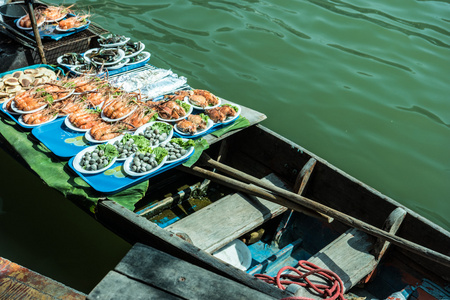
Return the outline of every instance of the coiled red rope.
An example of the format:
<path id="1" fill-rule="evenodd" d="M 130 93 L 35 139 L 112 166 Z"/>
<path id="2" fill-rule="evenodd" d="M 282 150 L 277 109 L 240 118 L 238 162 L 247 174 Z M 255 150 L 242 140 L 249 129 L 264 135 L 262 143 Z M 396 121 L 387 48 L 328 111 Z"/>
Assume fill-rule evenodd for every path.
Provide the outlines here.
<path id="1" fill-rule="evenodd" d="M 324 300 L 333 300 L 337 299 L 341 300 L 345 300 L 343 293 L 344 291 L 344 286 L 339 276 L 330 270 L 322 269 L 315 265 L 307 261 L 302 260 L 298 262 L 298 266 L 307 271 L 308 272 L 304 273 L 298 269 L 288 266 L 281 268 L 275 278 L 264 274 L 255 274 L 254 276 L 268 283 L 276 285 L 280 289 L 284 290 L 287 288 L 283 285 L 295 284 L 313 289 L 316 292 L 324 297 Z M 324 279 L 331 284 L 330 285 L 314 284 L 306 277 L 314 275 Z M 292 296 L 282 299 L 284 300 L 309 300 L 309 298 Z M 285 270 L 290 270 L 299 275 L 289 274 L 282 274 Z"/>

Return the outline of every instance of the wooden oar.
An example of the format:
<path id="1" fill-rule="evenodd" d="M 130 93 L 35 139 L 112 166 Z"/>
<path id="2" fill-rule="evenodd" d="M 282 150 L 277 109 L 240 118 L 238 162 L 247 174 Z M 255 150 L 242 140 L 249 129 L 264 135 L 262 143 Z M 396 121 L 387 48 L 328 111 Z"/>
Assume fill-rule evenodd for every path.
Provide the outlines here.
<path id="1" fill-rule="evenodd" d="M 189 168 L 183 166 L 177 167 L 181 170 L 200 177 L 206 178 L 224 185 L 231 188 L 265 199 L 298 211 L 302 211 L 302 206 L 306 207 L 334 218 L 339 221 L 347 225 L 365 232 L 369 234 L 385 240 L 404 249 L 444 265 L 450 268 L 450 257 L 387 232 L 367 223 L 304 197 L 275 186 L 271 184 L 266 184 L 259 179 L 243 172 L 215 161 L 206 156 L 199 162 L 212 166 L 217 169 L 234 177 L 250 183 L 250 184 L 219 174 L 204 169 L 197 166 L 193 166 Z M 265 189 L 261 188 L 263 185 Z"/>

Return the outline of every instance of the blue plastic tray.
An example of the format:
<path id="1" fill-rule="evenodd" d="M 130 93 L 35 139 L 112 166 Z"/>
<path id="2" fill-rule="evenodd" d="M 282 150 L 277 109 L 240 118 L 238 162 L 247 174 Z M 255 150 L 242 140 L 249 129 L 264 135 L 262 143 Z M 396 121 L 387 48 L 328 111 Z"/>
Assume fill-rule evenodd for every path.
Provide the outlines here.
<path id="1" fill-rule="evenodd" d="M 72 35 L 78 32 L 86 30 L 89 26 L 90 24 L 90 20 L 87 21 L 89 22 L 85 25 L 70 31 L 61 32 L 56 30 L 56 25 L 45 24 L 40 27 L 39 28 L 39 34 L 42 39 L 48 39 L 57 41 L 64 37 Z M 34 37 L 34 33 L 33 30 L 26 30 L 25 32 L 30 35 Z M 16 27 L 19 20 L 20 19 L 18 19 L 14 21 L 16 25 Z M 72 14 L 68 14 L 69 17 L 76 16 Z M 65 19 L 68 17 L 64 18 Z"/>
<path id="2" fill-rule="evenodd" d="M 74 156 L 69 161 L 70 168 L 93 188 L 102 193 L 109 194 L 116 193 L 155 176 L 184 163 L 196 152 L 194 150 L 190 155 L 183 160 L 176 162 L 163 165 L 161 168 L 154 172 L 140 177 L 132 177 L 127 175 L 123 170 L 124 161 L 115 162 L 110 168 L 102 173 L 96 174 L 84 174 L 77 171 L 73 166 Z"/>
<path id="3" fill-rule="evenodd" d="M 63 118 L 59 118 L 52 122 L 36 127 L 32 130 L 32 134 L 46 146 L 51 151 L 56 155 L 62 158 L 69 158 L 75 156 L 79 152 L 90 145 L 88 141 L 84 137 L 85 132 L 79 132 L 69 129 L 64 123 L 65 117 Z"/>

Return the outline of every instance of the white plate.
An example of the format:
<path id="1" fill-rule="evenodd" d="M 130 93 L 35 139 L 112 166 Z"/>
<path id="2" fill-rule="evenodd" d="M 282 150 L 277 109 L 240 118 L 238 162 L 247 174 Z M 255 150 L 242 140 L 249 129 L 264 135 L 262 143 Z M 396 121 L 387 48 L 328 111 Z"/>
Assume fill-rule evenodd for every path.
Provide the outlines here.
<path id="1" fill-rule="evenodd" d="M 19 29 L 24 30 L 33 30 L 33 28 L 31 27 L 27 28 L 29 27 L 23 27 L 19 25 L 20 21 L 28 15 L 25 15 L 21 17 L 16 23 L 16 25 Z M 37 28 L 38 27 L 42 26 L 45 22 L 45 18 L 41 23 L 37 24 Z"/>
<path id="2" fill-rule="evenodd" d="M 103 44 L 99 41 L 102 39 L 98 39 L 98 42 L 101 47 L 107 48 L 112 47 L 116 47 L 121 46 L 127 43 L 127 42 L 131 39 L 127 37 L 126 36 L 125 41 L 120 42 L 111 44 Z"/>
<path id="3" fill-rule="evenodd" d="M 166 122 L 157 121 L 153 121 L 148 123 L 147 123 L 138 128 L 135 132 L 134 135 L 139 135 L 140 133 L 144 133 L 146 129 L 152 126 L 156 123 L 160 123 L 167 124 Z M 169 131 L 167 139 L 161 142 L 160 142 L 156 145 L 151 145 L 151 147 L 157 147 L 157 146 L 170 140 L 173 136 L 173 127 L 172 125 L 172 129 Z"/>
<path id="4" fill-rule="evenodd" d="M 136 106 L 135 108 L 130 111 L 130 112 L 123 116 L 119 118 L 115 119 L 108 118 L 108 117 L 104 115 L 103 111 L 102 109 L 101 116 L 101 117 L 104 121 L 109 122 L 116 122 L 124 119 L 131 115 L 138 107 Z"/>
<path id="5" fill-rule="evenodd" d="M 86 132 L 90 130 L 90 128 L 88 129 L 82 129 L 75 126 L 71 123 L 69 119 L 69 115 L 65 118 L 64 123 L 67 127 L 73 131 L 82 132 Z"/>
<path id="6" fill-rule="evenodd" d="M 238 109 L 238 110 L 235 116 L 226 118 L 223 122 L 218 122 L 214 124 L 226 124 L 231 122 L 237 119 L 241 113 L 241 107 L 239 105 L 235 104 L 230 104 L 233 106 L 237 107 Z M 221 104 L 224 105 L 226 104 Z"/>
<path id="7" fill-rule="evenodd" d="M 106 67 L 107 70 L 114 70 L 119 69 L 123 67 L 128 63 L 130 59 L 128 58 L 124 58 L 124 59 L 115 65 L 109 66 Z"/>
<path id="8" fill-rule="evenodd" d="M 55 102 L 63 100 L 69 97 L 74 93 L 75 89 L 72 90 L 72 91 L 68 93 L 69 94 L 61 98 L 56 99 L 52 100 Z"/>
<path id="9" fill-rule="evenodd" d="M 80 65 L 76 66 L 70 68 L 70 72 L 72 72 L 76 74 L 76 75 L 85 76 L 97 76 L 97 77 L 102 75 L 106 73 L 104 72 L 98 73 L 94 73 L 80 72 L 75 70 L 76 68 L 77 67 L 82 66 Z"/>
<path id="10" fill-rule="evenodd" d="M 166 161 L 167 160 L 167 156 L 163 158 L 163 159 L 160 164 L 159 164 L 154 168 L 149 171 L 140 173 L 135 172 L 131 170 L 131 164 L 133 159 L 135 155 L 132 155 L 126 159 L 124 163 L 123 168 L 125 172 L 126 173 L 131 176 L 137 177 L 147 175 L 152 173 L 156 171 L 162 167 Z"/>
<path id="11" fill-rule="evenodd" d="M 193 106 L 188 103 L 190 105 L 190 109 L 189 110 L 186 114 L 186 115 L 180 118 L 176 119 L 165 119 L 158 116 L 157 119 L 157 120 L 169 122 L 176 122 L 186 118 L 191 114 L 193 110 Z"/>
<path id="12" fill-rule="evenodd" d="M 41 110 L 45 108 L 49 104 L 44 104 L 44 105 L 36 109 L 29 111 L 24 111 L 17 108 L 15 104 L 15 101 L 13 101 L 11 105 L 11 109 L 14 111 L 19 114 L 27 114 L 36 112 Z"/>
<path id="13" fill-rule="evenodd" d="M 18 112 L 8 110 L 6 107 L 8 103 L 8 102 L 12 101 L 13 97 L 8 99 L 4 102 L 3 103 L 3 107 L 2 105 L 3 110 L 9 113 L 10 114 L 15 115 L 19 115 L 19 113 L 16 113 Z"/>
<path id="14" fill-rule="evenodd" d="M 140 42 L 136 42 L 140 44 L 140 46 L 139 50 L 129 55 L 125 55 L 124 57 L 126 58 L 130 58 L 135 56 L 142 52 L 145 48 L 145 44 L 143 44 L 143 43 L 139 41 Z M 124 44 L 123 46 L 125 46 Z"/>
<path id="15" fill-rule="evenodd" d="M 191 155 L 194 150 L 194 146 L 192 146 L 186 149 L 187 153 L 179 158 L 178 158 L 174 160 L 169 160 L 169 155 L 166 157 L 168 157 L 166 163 L 174 163 L 180 161 L 184 159 L 190 155 Z M 183 138 L 181 139 L 185 142 L 189 139 Z M 164 145 L 170 142 L 170 141 L 166 142 L 162 144 Z"/>
<path id="16" fill-rule="evenodd" d="M 45 19 L 45 21 L 46 23 L 50 23 L 57 22 L 63 19 L 67 16 L 67 14 L 59 18 L 53 20 L 49 19 Z"/>
<path id="17" fill-rule="evenodd" d="M 146 56 L 142 59 L 138 61 L 130 63 L 127 63 L 127 66 L 138 64 L 150 58 L 151 54 L 149 52 L 145 51 L 141 52 L 143 53 L 139 53 L 144 55 Z"/>
<path id="18" fill-rule="evenodd" d="M 87 140 L 92 143 L 105 143 L 109 141 L 114 139 L 114 138 L 118 138 L 117 137 L 111 138 L 113 139 L 103 140 L 101 141 L 94 139 L 90 133 L 90 129 L 88 132 L 87 130 L 84 136 L 86 139 Z M 120 136 L 121 136 L 125 133 L 127 132 L 123 132 Z"/>
<path id="19" fill-rule="evenodd" d="M 104 168 L 93 171 L 88 171 L 82 168 L 80 164 L 81 160 L 85 153 L 89 152 L 93 152 L 97 147 L 97 145 L 95 145 L 86 148 L 79 152 L 74 158 L 73 162 L 73 166 L 78 172 L 86 174 L 95 174 L 100 173 L 106 170 L 112 166 L 116 160 L 116 158 L 113 158 L 110 163 L 106 166 Z"/>
<path id="20" fill-rule="evenodd" d="M 58 116 L 56 115 L 47 121 L 42 123 L 36 124 L 28 124 L 24 122 L 23 117 L 23 113 L 18 119 L 18 123 L 23 126 L 30 127 L 36 127 L 44 124 L 49 123 L 56 119 Z"/>
<path id="21" fill-rule="evenodd" d="M 94 48 L 89 50 L 84 53 L 84 57 L 88 64 L 89 63 L 91 62 L 98 65 L 102 65 L 102 64 L 92 61 L 88 56 L 92 52 L 100 50 L 100 48 Z M 125 54 L 123 50 L 119 49 L 116 50 L 118 50 L 119 58 L 113 62 L 105 63 L 103 65 L 106 66 L 117 64 L 119 62 L 124 58 Z"/>
<path id="22" fill-rule="evenodd" d="M 70 28 L 71 29 L 63 29 L 59 27 L 59 24 L 57 25 L 55 29 L 58 31 L 62 32 L 66 32 L 75 31 L 75 30 L 83 28 L 89 26 L 91 21 L 89 20 L 87 20 L 87 23 L 82 25 L 82 26 Z"/>
<path id="23" fill-rule="evenodd" d="M 83 64 L 77 65 L 66 64 L 62 63 L 62 59 L 64 55 L 62 55 L 57 58 L 57 62 L 58 64 L 66 67 L 69 68 L 80 66 Z"/>
<path id="24" fill-rule="evenodd" d="M 206 131 L 210 129 L 214 124 L 214 122 L 210 119 L 208 119 L 207 126 L 206 128 L 199 131 L 199 130 L 194 134 L 192 134 L 186 133 L 178 129 L 177 124 L 174 126 L 174 130 L 179 134 L 184 136 L 195 137 L 202 134 Z"/>
<path id="25" fill-rule="evenodd" d="M 200 110 L 210 109 L 215 108 L 221 105 L 221 101 L 219 97 L 218 100 L 219 98 L 218 104 L 217 104 L 213 106 L 208 106 L 204 108 L 200 106 L 194 104 L 190 102 L 190 101 L 188 96 L 185 97 L 188 99 L 186 102 L 194 107 L 195 109 Z"/>

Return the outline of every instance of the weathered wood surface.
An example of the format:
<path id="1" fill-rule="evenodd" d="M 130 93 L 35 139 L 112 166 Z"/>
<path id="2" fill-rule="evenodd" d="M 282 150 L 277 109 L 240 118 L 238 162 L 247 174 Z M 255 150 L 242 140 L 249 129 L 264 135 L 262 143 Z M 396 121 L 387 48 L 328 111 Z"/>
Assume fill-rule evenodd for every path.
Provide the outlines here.
<path id="1" fill-rule="evenodd" d="M 111 270 L 90 293 L 87 298 L 89 300 L 104 300 L 111 299 L 130 300 L 143 299 L 154 300 L 165 299 L 169 300 L 186 299 L 171 294 L 147 284 L 141 282 L 120 273 Z"/>
<path id="2" fill-rule="evenodd" d="M 344 285 L 345 291 L 347 291 L 372 271 L 377 264 L 375 257 L 368 252 L 374 247 L 371 238 L 365 233 L 355 229 L 350 229 L 309 259 L 308 261 L 324 269 L 330 270 L 337 274 L 341 279 Z M 312 291 L 304 288 L 299 288 L 295 293 L 296 296 L 307 297 L 315 299 L 324 299 Z M 325 280 L 314 276 L 307 277 L 314 284 L 324 284 L 328 285 Z M 293 286 L 289 288 L 292 292 L 297 287 Z"/>
<path id="3" fill-rule="evenodd" d="M 0 299 L 21 299 L 25 300 L 30 299 L 34 299 L 53 300 L 57 299 L 80 300 L 85 299 L 86 295 L 49 278 L 21 266 L 6 259 L 0 257 Z"/>
<path id="4" fill-rule="evenodd" d="M 110 201 L 100 201 L 97 210 L 97 220 L 105 226 L 132 244 L 141 243 L 151 246 L 159 250 L 215 273 L 222 276 L 279 299 L 289 296 L 290 294 L 253 277 L 230 265 L 225 263 L 195 246 L 183 240 L 167 230 L 163 229 L 114 202 Z"/>
<path id="5" fill-rule="evenodd" d="M 128 253 L 108 276 L 93 289 L 88 298 L 98 300 L 109 299 L 167 299 L 164 297 L 156 297 L 152 295 L 158 293 L 166 293 L 173 296 L 166 298 L 169 299 L 248 299 L 276 299 L 231 280 L 172 256 L 148 246 L 139 243 L 134 245 Z"/>
<path id="6" fill-rule="evenodd" d="M 186 233 L 190 238 L 194 245 L 207 252 L 212 253 L 221 248 L 230 242 L 260 225 L 266 221 L 277 216 L 286 211 L 286 207 L 274 203 L 257 197 L 249 197 L 240 193 L 236 193 L 227 196 L 221 199 L 201 210 L 167 227 L 167 229 L 174 232 L 179 231 Z M 283 186 L 283 183 L 273 174 L 264 179 L 278 186 Z"/>

